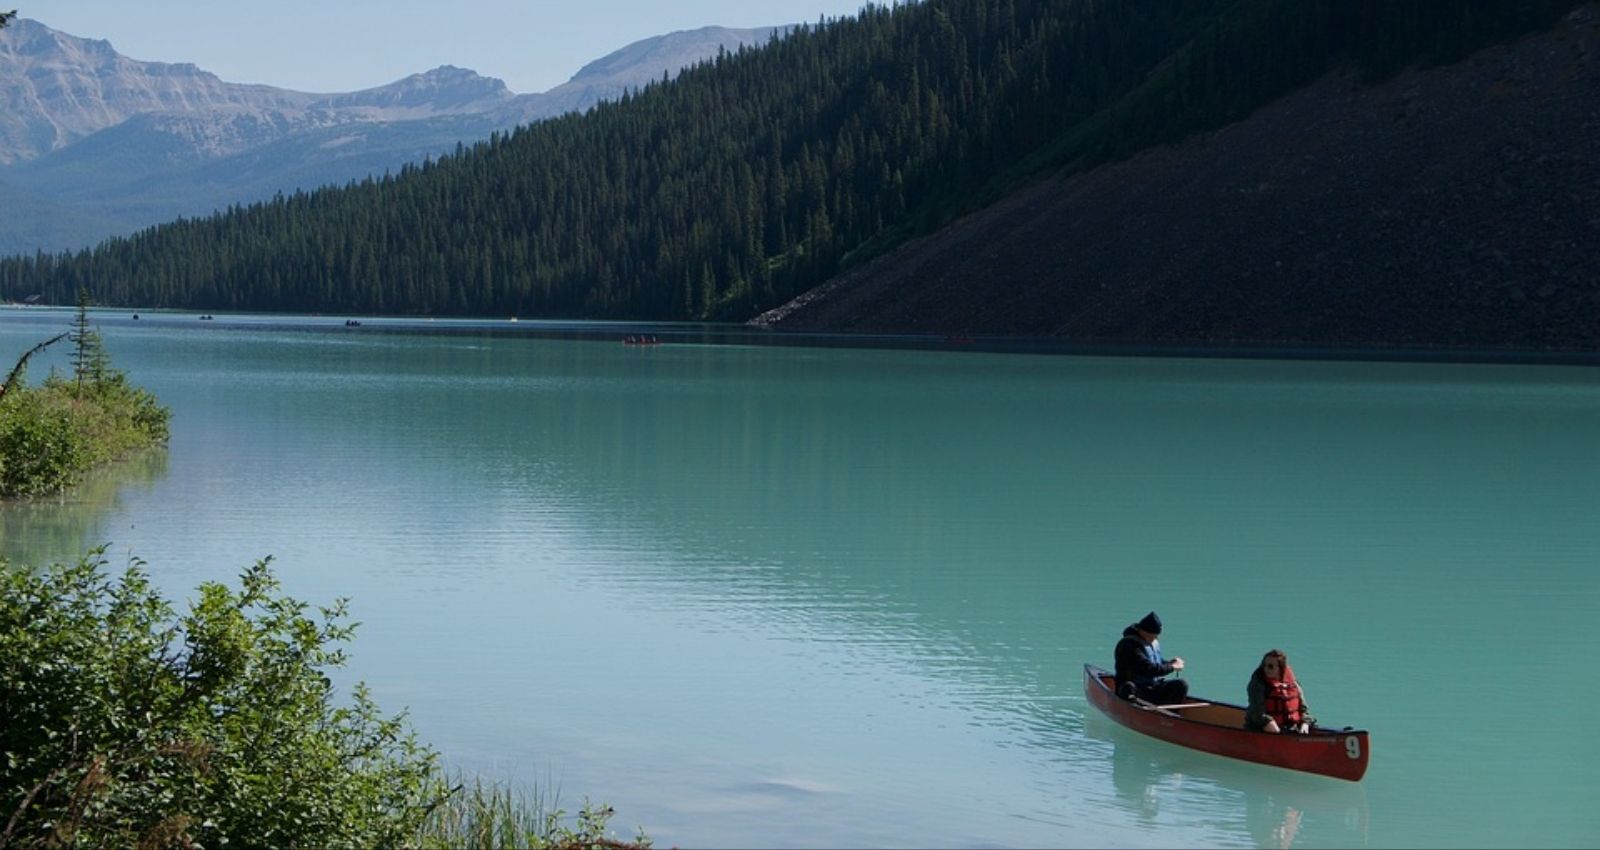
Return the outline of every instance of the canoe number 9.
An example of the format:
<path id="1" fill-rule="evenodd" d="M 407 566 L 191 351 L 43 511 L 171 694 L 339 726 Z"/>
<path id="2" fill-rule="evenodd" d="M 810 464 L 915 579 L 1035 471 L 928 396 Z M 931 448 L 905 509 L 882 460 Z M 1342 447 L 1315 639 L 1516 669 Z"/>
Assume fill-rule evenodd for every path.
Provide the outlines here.
<path id="1" fill-rule="evenodd" d="M 1361 755 L 1361 746 L 1359 738 L 1354 736 L 1347 736 L 1344 741 L 1348 757 L 1352 759 L 1359 759 Z"/>

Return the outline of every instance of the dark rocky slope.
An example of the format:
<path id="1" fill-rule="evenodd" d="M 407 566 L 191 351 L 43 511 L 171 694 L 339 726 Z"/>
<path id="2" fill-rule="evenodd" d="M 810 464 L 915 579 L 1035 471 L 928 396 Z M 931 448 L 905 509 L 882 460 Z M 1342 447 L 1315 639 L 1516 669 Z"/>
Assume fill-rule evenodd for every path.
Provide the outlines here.
<path id="1" fill-rule="evenodd" d="M 1036 336 L 1124 344 L 1221 344 L 1600 352 L 1600 3 L 1580 7 L 1555 30 L 1488 49 L 1450 67 L 1410 71 L 1370 87 L 1349 73 L 1331 76 L 1217 132 L 1063 179 L 1050 179 L 862 266 L 752 321 L 783 330 Z"/>

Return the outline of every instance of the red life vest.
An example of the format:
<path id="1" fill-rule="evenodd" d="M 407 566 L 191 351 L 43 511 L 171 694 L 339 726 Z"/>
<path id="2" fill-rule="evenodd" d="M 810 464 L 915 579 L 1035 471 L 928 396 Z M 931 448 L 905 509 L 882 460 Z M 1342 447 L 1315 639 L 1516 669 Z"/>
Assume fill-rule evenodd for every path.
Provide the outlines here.
<path id="1" fill-rule="evenodd" d="M 1266 679 L 1267 688 L 1264 707 L 1265 713 L 1281 726 L 1296 725 L 1305 719 L 1305 711 L 1300 688 L 1292 676 L 1279 681 Z"/>

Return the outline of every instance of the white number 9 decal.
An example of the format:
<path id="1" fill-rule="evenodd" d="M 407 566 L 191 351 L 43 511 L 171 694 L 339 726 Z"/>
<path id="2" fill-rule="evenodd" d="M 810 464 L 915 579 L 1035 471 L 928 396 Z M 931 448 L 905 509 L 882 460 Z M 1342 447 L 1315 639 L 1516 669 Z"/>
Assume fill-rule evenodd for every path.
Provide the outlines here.
<path id="1" fill-rule="evenodd" d="M 1355 736 L 1347 736 L 1344 742 L 1348 757 L 1352 759 L 1359 759 L 1361 755 L 1361 747 L 1359 738 Z"/>

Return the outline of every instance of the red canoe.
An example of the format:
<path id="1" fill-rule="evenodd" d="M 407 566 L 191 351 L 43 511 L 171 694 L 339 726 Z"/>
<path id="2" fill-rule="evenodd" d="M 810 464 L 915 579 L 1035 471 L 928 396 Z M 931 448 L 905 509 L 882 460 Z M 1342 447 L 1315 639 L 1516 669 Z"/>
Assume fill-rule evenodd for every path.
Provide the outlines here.
<path id="1" fill-rule="evenodd" d="M 1084 687 L 1088 701 L 1119 724 L 1161 740 L 1202 751 L 1257 763 L 1318 774 L 1358 782 L 1366 771 L 1370 754 L 1368 731 L 1349 728 L 1335 729 L 1318 725 L 1306 734 L 1275 734 L 1244 729 L 1245 707 L 1196 698 L 1180 704 L 1159 706 L 1140 700 L 1128 701 L 1115 695 L 1113 674 L 1088 663 L 1084 668 Z"/>

